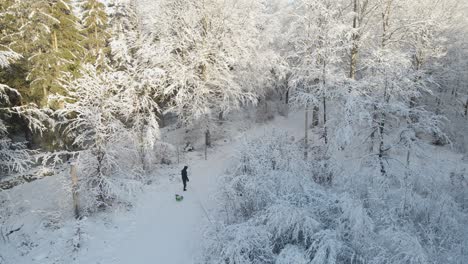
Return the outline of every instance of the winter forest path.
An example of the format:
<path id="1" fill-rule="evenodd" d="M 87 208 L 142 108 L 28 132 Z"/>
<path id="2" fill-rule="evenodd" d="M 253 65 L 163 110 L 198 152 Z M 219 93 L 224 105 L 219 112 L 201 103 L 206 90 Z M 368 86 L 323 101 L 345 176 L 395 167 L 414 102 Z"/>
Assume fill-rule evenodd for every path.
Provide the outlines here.
<path id="1" fill-rule="evenodd" d="M 178 180 L 167 185 L 165 184 L 155 186 L 153 190 L 146 192 L 141 199 L 141 204 L 137 205 L 133 230 L 128 238 L 115 251 L 118 263 L 162 263 L 187 264 L 192 263 L 199 250 L 199 246 L 202 242 L 203 228 L 208 222 L 201 205 L 209 209 L 215 206 L 210 195 L 216 192 L 216 178 L 223 173 L 225 163 L 229 156 L 221 153 L 216 161 L 192 160 L 189 164 L 189 175 L 188 192 L 182 192 L 182 184 Z M 176 193 L 184 196 L 183 201 L 177 202 L 174 197 Z"/>
<path id="2" fill-rule="evenodd" d="M 237 148 L 242 144 L 244 136 L 253 137 L 261 136 L 274 130 L 287 130 L 289 135 L 300 136 L 303 132 L 303 124 L 302 115 L 300 113 L 292 115 L 288 118 L 278 117 L 273 121 L 263 125 L 255 126 L 242 133 L 229 142 L 217 142 L 214 147 L 209 153 L 207 161 L 199 152 L 189 153 L 187 157 L 188 173 L 189 181 L 186 193 L 182 191 L 182 184 L 180 180 L 180 171 L 185 163 L 173 168 L 170 173 L 174 175 L 173 179 L 148 186 L 140 196 L 134 209 L 124 217 L 118 216 L 112 218 L 114 232 L 107 231 L 104 235 L 101 230 L 96 230 L 95 239 L 91 239 L 78 263 L 121 264 L 186 264 L 195 263 L 202 250 L 204 229 L 215 218 L 214 214 L 218 205 L 215 198 L 219 185 L 218 179 L 230 165 L 235 157 Z M 179 202 L 175 201 L 175 193 L 184 195 L 183 201 Z M 97 261 L 91 255 L 100 256 Z M 100 248 L 102 252 L 93 252 Z M 92 258 L 93 262 L 86 262 Z"/>

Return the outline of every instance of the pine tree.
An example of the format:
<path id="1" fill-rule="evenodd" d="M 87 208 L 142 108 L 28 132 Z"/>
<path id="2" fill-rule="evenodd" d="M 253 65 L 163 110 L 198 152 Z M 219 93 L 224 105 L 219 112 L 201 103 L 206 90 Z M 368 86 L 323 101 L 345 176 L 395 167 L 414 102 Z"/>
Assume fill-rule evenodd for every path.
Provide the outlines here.
<path id="1" fill-rule="evenodd" d="M 94 63 L 100 66 L 97 68 L 107 67 L 106 58 L 109 52 L 108 44 L 110 36 L 108 29 L 108 18 L 104 4 L 97 0 L 85 0 L 82 4 L 83 11 L 82 22 L 84 29 L 83 29 L 85 37 L 83 41 L 83 46 L 88 52 L 84 60 L 88 63 Z"/>
<path id="2" fill-rule="evenodd" d="M 0 8 L 5 10 L 5 14 L 0 18 L 1 44 L 6 45 L 14 51 L 23 55 L 22 59 L 11 65 L 11 70 L 2 78 L 6 83 L 15 88 L 23 94 L 23 103 L 34 102 L 47 105 L 48 93 L 57 93 L 63 91 L 58 81 L 64 72 L 70 72 L 76 74 L 83 49 L 80 45 L 82 37 L 79 31 L 77 19 L 74 14 L 69 0 L 60 1 L 50 0 L 39 0 L 35 1 L 29 0 L 20 1 L 14 0 L 9 0 L 1 3 Z"/>
<path id="3" fill-rule="evenodd" d="M 0 7 L 7 11 L 5 16 L 0 16 L 2 32 L 1 43 L 13 51 L 23 56 L 0 73 L 0 82 L 4 83 L 18 91 L 21 96 L 17 96 L 11 100 L 12 104 L 25 106 L 33 102 L 41 107 L 49 106 L 49 94 L 65 93 L 60 83 L 65 73 L 70 73 L 77 76 L 83 49 L 79 44 L 82 38 L 76 18 L 69 0 L 60 1 L 52 0 L 12 0 Z M 54 140 L 51 133 L 47 133 L 41 139 L 27 132 L 26 137 L 33 140 L 33 145 L 40 142 L 43 147 L 51 147 Z M 22 118 L 24 122 L 14 123 L 14 127 L 21 126 L 21 131 L 29 131 L 26 127 L 26 120 Z"/>
<path id="4" fill-rule="evenodd" d="M 23 1 L 11 0 L 0 1 L 0 47 L 0 51 L 7 51 L 11 50 L 23 55 L 23 57 L 19 58 L 10 64 L 9 67 L 3 69 L 0 73 L 0 82 L 16 89 L 23 95 L 22 100 L 30 101 L 28 96 L 29 88 L 29 84 L 26 80 L 26 76 L 28 71 L 27 66 L 27 58 L 25 50 L 31 45 L 28 42 L 23 40 L 22 36 L 19 33 L 25 22 L 28 21 L 28 5 Z"/>
<path id="5" fill-rule="evenodd" d="M 20 118 L 25 121 L 25 129 L 41 133 L 46 129 L 45 122 L 50 121 L 45 111 L 40 110 L 33 104 L 18 106 L 14 106 L 13 98 L 21 100 L 21 94 L 16 90 L 0 82 L 0 178 L 7 173 L 14 172 L 25 172 L 34 162 L 34 157 L 35 151 L 27 150 L 25 142 L 16 142 L 11 139 L 9 134 L 11 121 L 11 117 Z M 4 50 L 0 50 L 0 73 L 9 67 L 11 63 L 21 58 L 21 55 L 11 50 L 4 46 L 0 46 Z M 0 11 L 0 15 L 4 14 Z"/>
<path id="6" fill-rule="evenodd" d="M 2 37 L 0 40 L 1 43 L 5 44 L 7 42 L 2 38 L 12 33 L 13 29 L 17 26 L 18 22 L 18 20 L 13 11 L 15 8 L 15 4 L 16 4 L 14 0 L 4 0 L 0 2 L 0 34 Z"/>
<path id="7" fill-rule="evenodd" d="M 29 72 L 27 79 L 30 83 L 31 94 L 35 101 L 39 103 L 43 106 L 48 105 L 48 99 L 49 93 L 62 93 L 63 91 L 59 82 L 64 72 L 70 72 L 73 74 L 77 74 L 79 66 L 80 54 L 84 50 L 79 44 L 82 37 L 79 32 L 77 20 L 68 1 L 61 1 L 41 0 L 32 2 L 30 6 L 30 11 L 27 22 L 22 27 L 20 33 L 22 40 L 30 44 L 24 46 L 24 54 L 28 55 L 28 66 Z"/>
<path id="8" fill-rule="evenodd" d="M 125 69 L 134 64 L 134 57 L 138 40 L 141 36 L 141 32 L 139 32 L 137 15 L 133 3 L 126 3 L 118 1 L 113 3 L 113 10 L 110 16 L 110 23 L 112 26 L 112 35 L 110 43 L 112 58 L 112 64 L 119 69 Z"/>

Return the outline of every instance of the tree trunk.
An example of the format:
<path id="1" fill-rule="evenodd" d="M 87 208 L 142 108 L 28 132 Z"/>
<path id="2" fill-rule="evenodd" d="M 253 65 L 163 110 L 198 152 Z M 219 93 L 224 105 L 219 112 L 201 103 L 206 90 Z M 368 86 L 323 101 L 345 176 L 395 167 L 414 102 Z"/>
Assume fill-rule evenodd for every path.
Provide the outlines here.
<path id="1" fill-rule="evenodd" d="M 324 140 L 325 144 L 328 144 L 327 126 L 327 116 L 326 99 L 324 95 L 323 97 L 323 117 L 324 133 Z"/>
<path id="2" fill-rule="evenodd" d="M 389 41 L 391 37 L 391 34 L 388 34 L 388 30 L 390 27 L 390 17 L 394 0 L 386 0 L 387 2 L 385 8 L 385 9 L 382 13 L 382 43 L 381 41 L 382 48 L 385 48 L 387 41 Z"/>
<path id="3" fill-rule="evenodd" d="M 316 105 L 313 106 L 312 117 L 312 127 L 315 127 L 319 125 L 319 107 Z"/>
<path id="4" fill-rule="evenodd" d="M 411 97 L 410 100 L 409 104 L 410 108 L 410 112 L 409 113 L 411 122 L 414 123 L 416 123 L 418 119 L 418 118 L 414 112 L 413 109 L 416 105 L 416 99 L 415 97 Z M 436 111 L 438 111 L 437 108 Z"/>
<path id="5" fill-rule="evenodd" d="M 207 159 L 207 148 L 208 148 L 206 144 L 205 145 L 204 153 L 205 159 L 206 161 Z"/>
<path id="6" fill-rule="evenodd" d="M 357 61 L 358 53 L 358 43 L 357 43 L 359 36 L 355 31 L 352 36 L 352 46 L 350 54 L 350 69 L 349 78 L 355 80 L 356 78 Z M 358 0 L 353 0 L 353 10 L 355 14 L 353 20 L 353 30 L 357 31 L 358 25 Z"/>
<path id="7" fill-rule="evenodd" d="M 388 30 L 390 27 L 390 17 L 392 9 L 392 5 L 394 0 L 387 0 L 386 4 L 385 9 L 382 13 L 382 31 L 381 44 L 382 48 L 386 48 L 387 40 L 388 42 L 392 34 L 388 34 Z M 384 133 L 385 121 L 386 117 L 385 113 L 380 113 L 380 121 L 378 124 L 379 139 L 378 158 L 379 156 L 380 169 L 382 176 L 386 176 L 386 170 L 384 162 L 385 149 L 384 148 Z M 388 103 L 389 98 L 387 98 L 388 81 L 389 80 L 385 79 L 385 87 L 383 97 L 383 102 Z"/>
<path id="8" fill-rule="evenodd" d="M 165 120 L 164 113 L 163 113 L 159 111 L 156 112 L 156 113 L 158 120 L 159 128 L 164 128 L 165 126 Z"/>
<path id="9" fill-rule="evenodd" d="M 139 135 L 139 140 L 138 138 L 139 144 L 139 156 L 142 167 L 144 172 L 147 173 L 148 171 L 147 161 L 146 156 L 146 150 L 144 144 L 144 135 L 145 137 L 144 129 L 142 128 L 140 128 Z"/>
<path id="10" fill-rule="evenodd" d="M 97 170 L 97 177 L 96 181 L 99 192 L 97 198 L 98 201 L 102 203 L 103 206 L 105 203 L 104 188 L 103 183 L 101 178 L 103 177 L 102 166 L 102 162 L 104 158 L 105 154 L 101 151 L 98 151 L 97 158 L 98 163 Z"/>
<path id="11" fill-rule="evenodd" d="M 379 155 L 380 168 L 382 176 L 386 176 L 386 171 L 384 161 L 385 150 L 384 147 L 384 131 L 386 119 L 386 115 L 385 113 L 381 113 L 381 119 L 378 125 L 379 137 L 380 142 L 379 143 L 379 150 L 378 157 Z M 384 91 L 383 98 L 384 103 L 389 103 L 389 98 L 387 90 L 388 88 L 388 81 L 386 78 L 385 83 L 385 87 Z"/>
<path id="12" fill-rule="evenodd" d="M 41 106 L 48 107 L 48 94 L 49 88 L 48 86 L 43 84 L 42 87 L 43 98 L 41 99 L 40 99 L 39 103 Z M 41 51 L 38 52 L 41 53 Z"/>
<path id="13" fill-rule="evenodd" d="M 408 147 L 406 161 L 406 165 L 409 169 L 410 161 L 410 153 L 411 149 L 412 148 Z"/>
<path id="14" fill-rule="evenodd" d="M 284 97 L 285 95 L 284 101 L 287 106 L 289 103 L 290 92 L 289 81 L 291 74 L 289 73 L 287 73 L 284 79 L 283 88 L 284 86 Z"/>
<path id="15" fill-rule="evenodd" d="M 48 96 L 49 92 L 48 93 L 48 88 L 47 86 L 43 86 L 43 97 L 44 95 L 42 105 L 44 108 L 48 108 L 49 106 Z"/>
<path id="16" fill-rule="evenodd" d="M 457 87 L 454 87 L 452 90 L 451 95 L 454 97 L 458 96 L 457 95 Z"/>
<path id="17" fill-rule="evenodd" d="M 309 115 L 308 117 L 309 112 L 309 108 L 308 104 L 306 104 L 305 111 L 305 128 L 304 145 L 304 159 L 307 160 L 308 156 L 308 123 Z"/>
<path id="18" fill-rule="evenodd" d="M 205 133 L 205 160 L 207 160 L 207 151 L 208 147 L 211 147 L 211 138 L 209 129 L 207 129 Z"/>
<path id="19" fill-rule="evenodd" d="M 96 49 L 95 51 L 95 55 L 97 59 L 99 52 L 99 42 L 97 41 L 98 39 L 98 29 L 96 24 L 95 29 L 95 42 L 96 40 L 95 46 L 96 44 L 95 48 Z"/>
<path id="20" fill-rule="evenodd" d="M 374 145 L 375 135 L 376 130 L 374 129 L 371 133 L 369 139 L 370 137 L 369 143 L 370 141 L 368 151 L 371 153 L 373 153 L 374 149 Z M 372 128 L 374 128 L 373 125 Z"/>
<path id="21" fill-rule="evenodd" d="M 211 135 L 209 129 L 207 129 L 205 133 L 205 142 L 206 146 L 211 147 Z"/>
<path id="22" fill-rule="evenodd" d="M 31 149 L 35 148 L 34 136 L 33 132 L 29 128 L 26 121 L 23 119 L 19 119 L 22 121 L 20 121 L 22 125 L 24 133 L 24 135 L 26 140 L 26 144 L 29 149 Z"/>
<path id="23" fill-rule="evenodd" d="M 78 184 L 77 169 L 75 164 L 71 164 L 70 171 L 70 173 L 72 181 L 72 192 L 73 204 L 75 219 L 79 219 L 80 217 L 79 207 L 78 188 Z"/>
<path id="24" fill-rule="evenodd" d="M 468 97 L 465 104 L 465 114 L 464 112 L 466 118 L 467 116 L 468 118 Z"/>
<path id="25" fill-rule="evenodd" d="M 177 143 L 177 149 L 176 147 L 177 153 L 177 164 L 180 164 L 180 153 L 179 146 Z"/>
<path id="26" fill-rule="evenodd" d="M 57 36 L 55 30 L 53 33 L 53 40 L 52 40 L 54 51 L 57 52 L 58 50 L 58 41 Z"/>
<path id="27" fill-rule="evenodd" d="M 323 117 L 324 135 L 324 140 L 325 144 L 328 144 L 327 125 L 327 112 L 326 97 L 326 93 L 324 89 L 323 94 Z M 322 76 L 322 80 L 323 86 L 325 89 L 327 80 L 326 79 L 326 69 L 327 65 L 326 61 L 323 61 Z"/>
<path id="28" fill-rule="evenodd" d="M 146 159 L 145 149 L 142 143 L 139 144 L 141 144 L 139 152 L 141 153 L 139 153 L 140 159 L 140 163 L 141 161 L 143 171 L 146 173 L 148 172 L 148 168 L 147 164 Z"/>
<path id="29" fill-rule="evenodd" d="M 380 140 L 379 145 L 379 149 L 378 158 L 379 156 L 380 169 L 382 176 L 385 176 L 386 175 L 386 171 L 384 161 L 384 156 L 385 152 L 384 147 L 384 134 L 385 118 L 385 114 L 382 114 L 382 116 L 381 120 L 379 124 L 379 138 Z"/>
<path id="30" fill-rule="evenodd" d="M 435 114 L 439 115 L 441 111 L 441 106 L 440 108 L 441 104 L 441 100 L 440 97 L 438 97 L 436 98 L 437 106 L 435 110 Z"/>
<path id="31" fill-rule="evenodd" d="M 412 96 L 411 95 L 409 104 L 410 108 L 410 119 L 413 123 L 417 122 L 418 118 L 415 114 L 414 114 L 412 109 L 416 106 L 417 100 L 416 102 L 416 97 Z M 420 58 L 420 54 L 417 52 L 416 52 L 413 57 L 413 64 L 416 71 L 418 71 L 421 69 L 422 65 L 422 59 Z M 417 84 L 419 82 L 420 82 L 421 77 L 419 75 L 415 78 L 414 82 Z M 438 99 L 439 98 L 435 99 L 438 100 Z"/>

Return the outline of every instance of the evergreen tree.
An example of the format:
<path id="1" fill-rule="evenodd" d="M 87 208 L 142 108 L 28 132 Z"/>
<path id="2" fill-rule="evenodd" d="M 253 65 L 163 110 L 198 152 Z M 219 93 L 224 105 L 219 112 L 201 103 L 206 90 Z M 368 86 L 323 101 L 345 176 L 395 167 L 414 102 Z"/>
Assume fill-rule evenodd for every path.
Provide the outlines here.
<path id="1" fill-rule="evenodd" d="M 94 63 L 98 65 L 98 68 L 107 67 L 106 58 L 109 52 L 108 43 L 110 36 L 108 29 L 108 18 L 104 4 L 97 0 L 85 0 L 82 4 L 83 12 L 82 21 L 85 37 L 83 41 L 83 46 L 88 52 L 86 55 L 86 62 L 90 63 Z"/>
<path id="2" fill-rule="evenodd" d="M 22 100 L 30 101 L 28 96 L 29 84 L 26 80 L 26 77 L 28 70 L 27 66 L 28 62 L 25 50 L 29 50 L 33 47 L 27 43 L 19 33 L 23 26 L 28 20 L 27 16 L 29 7 L 24 1 L 11 0 L 0 1 L 0 52 L 5 51 L 15 51 L 23 55 L 22 57 L 15 60 L 7 67 L 0 71 L 0 82 L 16 89 L 23 95 Z"/>
<path id="3" fill-rule="evenodd" d="M 34 162 L 34 157 L 35 151 L 28 150 L 25 142 L 21 142 L 13 141 L 10 136 L 11 128 L 9 124 L 13 123 L 9 119 L 16 118 L 20 118 L 25 121 L 25 129 L 38 132 L 40 135 L 46 128 L 45 123 L 50 121 L 46 112 L 38 109 L 34 104 L 30 104 L 21 106 L 14 106 L 12 99 L 21 99 L 21 94 L 16 90 L 0 82 L 0 180 L 5 173 L 16 172 L 25 172 Z M 0 73 L 9 67 L 11 63 L 21 58 L 21 55 L 11 50 L 4 46 L 0 46 L 4 50 L 0 50 Z"/>
<path id="4" fill-rule="evenodd" d="M 16 50 L 28 57 L 27 62 L 28 74 L 26 80 L 29 81 L 30 94 L 33 100 L 39 103 L 43 106 L 48 105 L 48 97 L 49 93 L 59 93 L 63 92 L 59 80 L 62 76 L 64 72 L 70 72 L 76 74 L 79 67 L 80 54 L 83 50 L 79 43 L 82 37 L 79 31 L 76 15 L 75 16 L 68 0 L 64 1 L 41 0 L 30 2 L 28 8 L 29 13 L 27 21 L 21 26 L 20 31 L 16 34 L 12 34 L 19 40 Z"/>
<path id="5" fill-rule="evenodd" d="M 79 65 L 79 55 L 83 50 L 79 44 L 82 37 L 79 32 L 78 28 L 77 19 L 72 10 L 68 0 L 66 1 L 47 1 L 49 5 L 49 15 L 53 18 L 49 33 L 43 37 L 48 40 L 45 44 L 44 49 L 37 52 L 30 58 L 33 65 L 29 77 L 32 81 L 31 88 L 36 87 L 35 80 L 38 86 L 42 88 L 42 105 L 47 104 L 48 96 L 49 92 L 55 93 L 59 93 L 63 92 L 58 80 L 62 76 L 62 72 L 70 72 L 76 75 Z M 43 78 L 44 75 L 49 78 Z"/>
<path id="6" fill-rule="evenodd" d="M 10 99 L 12 105 L 20 105 L 25 106 L 32 102 L 42 107 L 49 105 L 49 94 L 65 93 L 60 83 L 65 73 L 70 73 L 76 77 L 83 51 L 80 43 L 82 36 L 79 30 L 78 20 L 74 14 L 69 0 L 64 1 L 48 0 L 10 0 L 1 4 L 0 8 L 4 11 L 0 17 L 1 33 L 0 44 L 23 56 L 0 72 L 0 82 L 4 83 L 18 91 L 20 95 Z M 50 147 L 55 140 L 52 133 L 47 133 L 40 139 L 27 132 L 26 138 L 32 139 L 34 145 L 40 142 L 43 147 Z M 26 127 L 26 120 L 20 115 L 23 122 L 14 121 L 11 125 L 21 131 L 29 131 Z"/>
<path id="7" fill-rule="evenodd" d="M 141 35 L 139 31 L 137 17 L 133 3 L 126 3 L 118 1 L 113 2 L 113 8 L 110 17 L 110 23 L 112 26 L 112 37 L 110 43 L 113 65 L 120 69 L 125 69 L 134 64 L 134 57 L 138 40 Z"/>
<path id="8" fill-rule="evenodd" d="M 59 1 L 53 0 L 39 0 L 35 1 L 29 0 L 20 1 L 14 0 L 8 0 L 0 4 L 0 9 L 5 10 L 0 18 L 0 32 L 1 36 L 0 43 L 23 55 L 22 59 L 11 65 L 9 70 L 0 77 L 3 81 L 24 94 L 23 103 L 34 102 L 39 103 L 43 106 L 47 104 L 48 93 L 59 93 L 63 91 L 58 81 L 64 72 L 70 72 L 76 75 L 83 50 L 80 43 L 83 38 L 79 30 L 79 24 L 70 4 L 70 0 Z"/>

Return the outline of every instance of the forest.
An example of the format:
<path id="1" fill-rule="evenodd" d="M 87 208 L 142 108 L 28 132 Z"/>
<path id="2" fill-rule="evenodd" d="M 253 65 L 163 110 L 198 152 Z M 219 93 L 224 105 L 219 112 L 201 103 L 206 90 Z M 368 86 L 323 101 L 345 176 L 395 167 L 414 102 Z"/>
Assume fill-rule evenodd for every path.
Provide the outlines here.
<path id="1" fill-rule="evenodd" d="M 0 264 L 56 263 L 275 264 L 468 264 L 468 2 L 464 0 L 0 0 Z M 188 191 L 179 172 L 184 166 L 188 166 Z M 174 194 L 183 195 L 184 200 L 173 200 Z"/>

